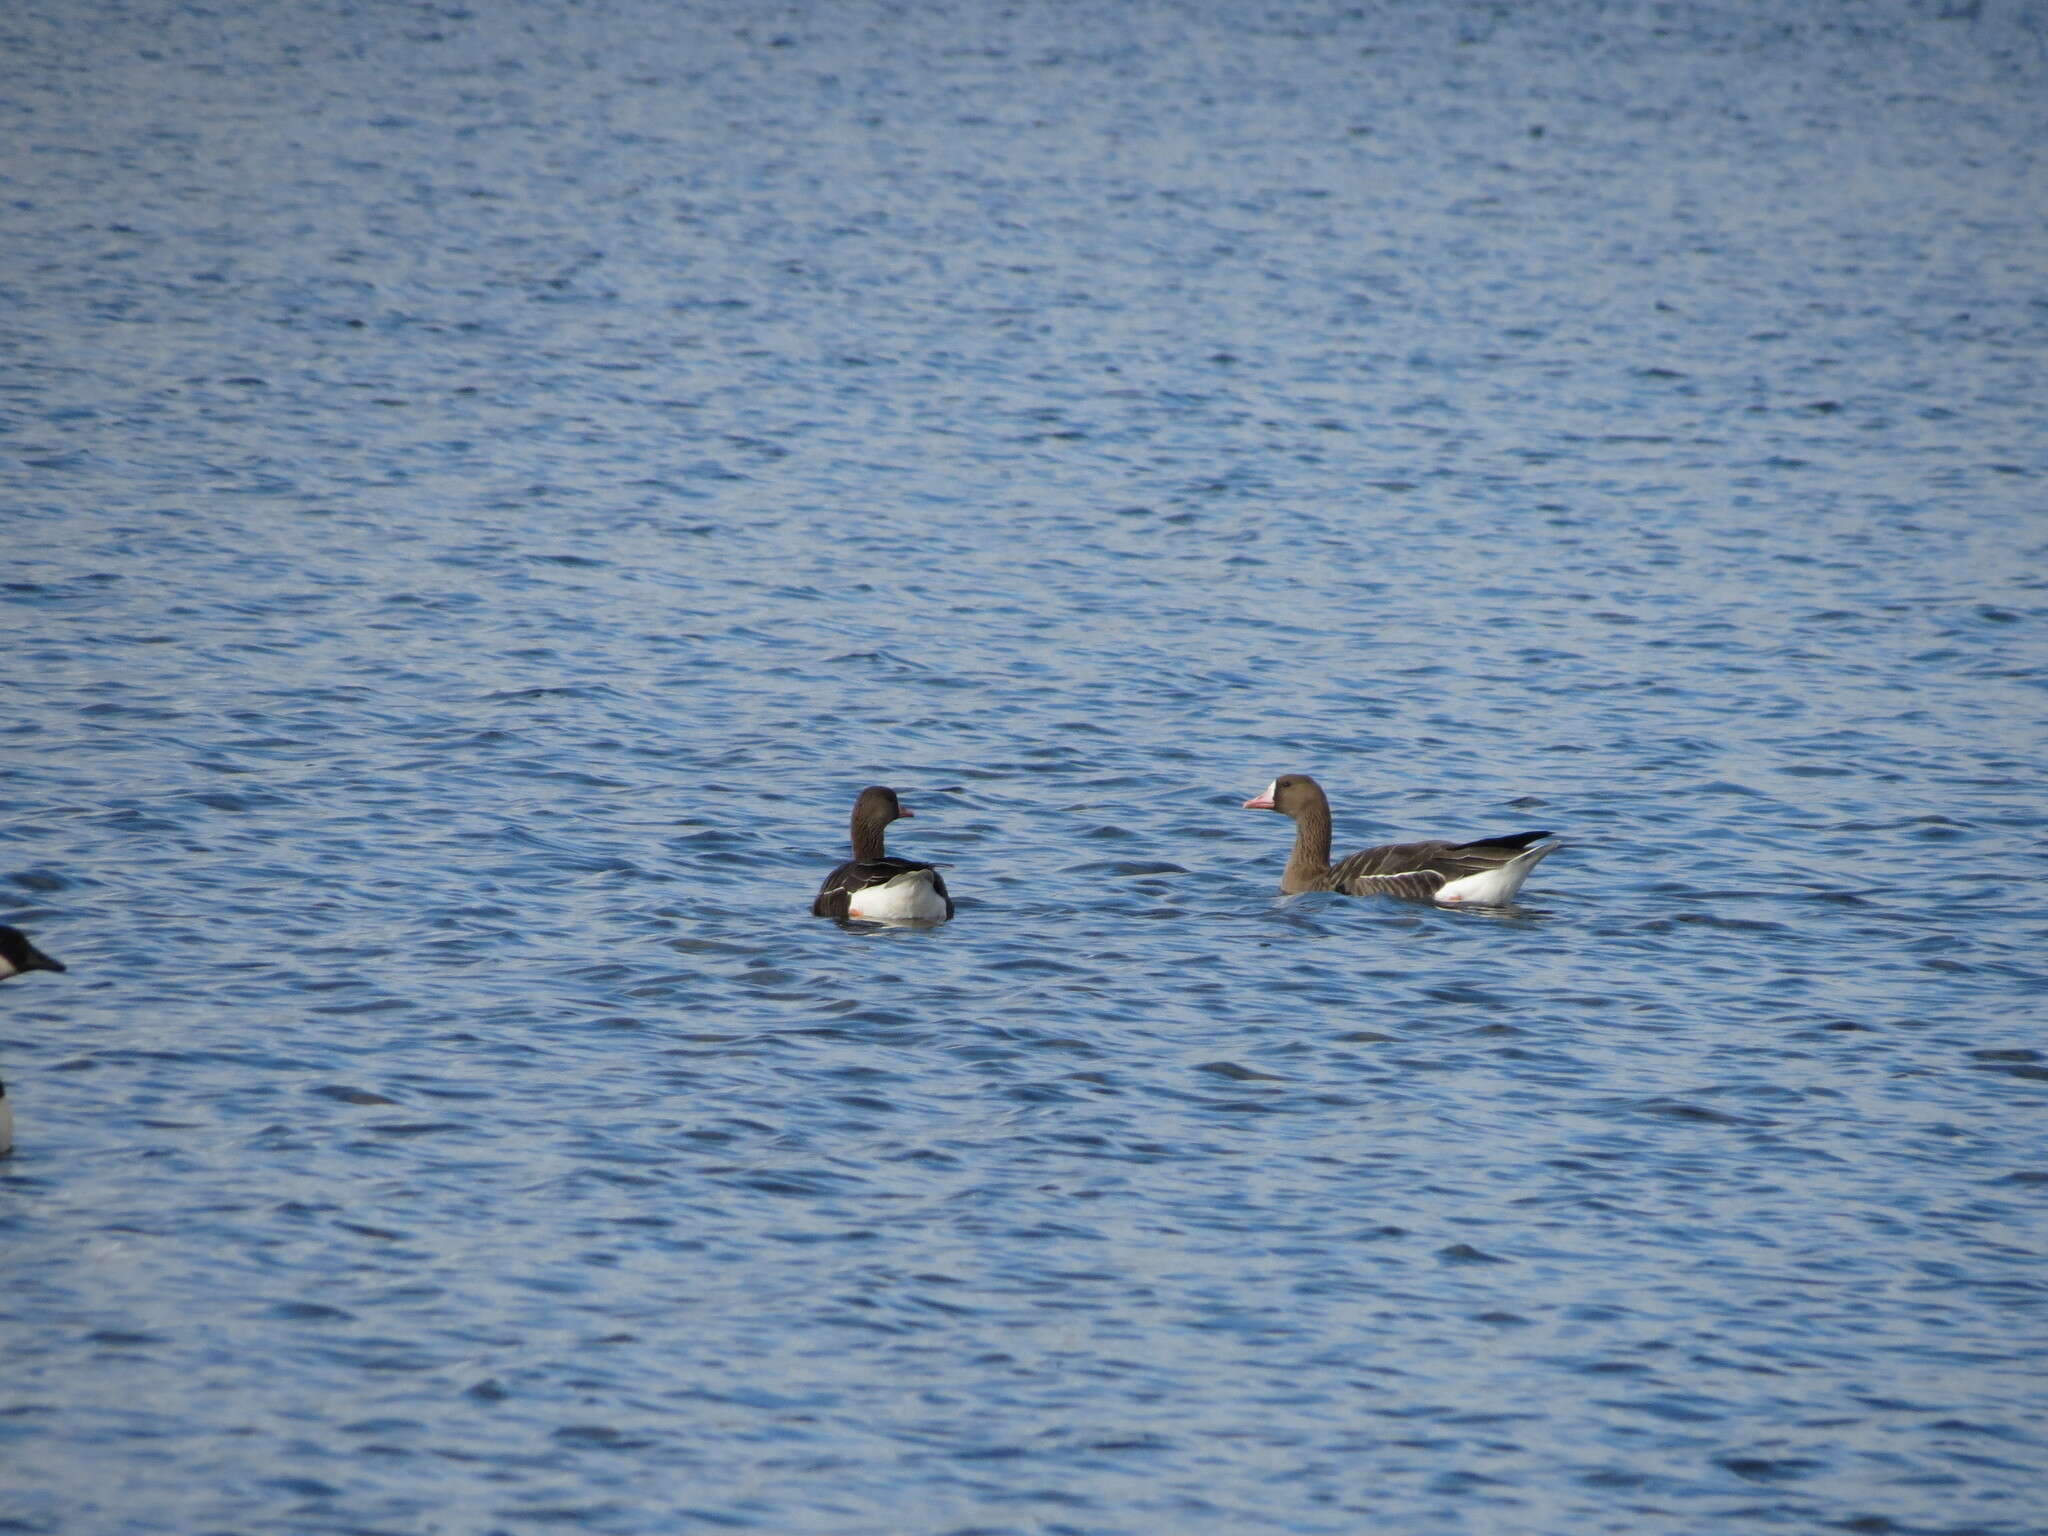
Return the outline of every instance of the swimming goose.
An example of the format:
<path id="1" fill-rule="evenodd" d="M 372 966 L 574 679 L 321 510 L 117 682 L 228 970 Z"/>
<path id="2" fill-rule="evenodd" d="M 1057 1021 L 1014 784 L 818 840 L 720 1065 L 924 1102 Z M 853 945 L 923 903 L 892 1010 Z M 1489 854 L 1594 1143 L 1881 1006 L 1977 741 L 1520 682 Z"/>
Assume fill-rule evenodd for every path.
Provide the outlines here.
<path id="1" fill-rule="evenodd" d="M 1296 821 L 1295 843 L 1279 887 L 1283 894 L 1329 890 L 1351 895 L 1387 895 L 1454 905 L 1504 905 L 1510 901 L 1536 864 L 1560 845 L 1555 843 L 1532 846 L 1550 835 L 1547 831 L 1526 832 L 1456 844 L 1434 841 L 1384 845 L 1349 855 L 1333 866 L 1330 862 L 1331 824 L 1327 797 L 1318 782 L 1306 775 L 1284 774 L 1243 805 L 1248 809 L 1271 809 Z"/>
<path id="2" fill-rule="evenodd" d="M 39 951 L 20 930 L 11 926 L 0 925 L 0 981 L 37 968 L 61 973 L 67 969 L 64 965 Z M 0 1156 L 11 1150 L 13 1136 L 12 1111 L 6 1100 L 4 1083 L 0 1083 Z"/>
<path id="3" fill-rule="evenodd" d="M 859 794 L 851 815 L 851 859 L 828 874 L 811 909 L 812 915 L 869 921 L 945 921 L 953 915 L 954 905 L 941 876 L 935 866 L 885 855 L 884 832 L 891 820 L 913 817 L 915 813 L 902 806 L 894 789 L 872 785 Z"/>

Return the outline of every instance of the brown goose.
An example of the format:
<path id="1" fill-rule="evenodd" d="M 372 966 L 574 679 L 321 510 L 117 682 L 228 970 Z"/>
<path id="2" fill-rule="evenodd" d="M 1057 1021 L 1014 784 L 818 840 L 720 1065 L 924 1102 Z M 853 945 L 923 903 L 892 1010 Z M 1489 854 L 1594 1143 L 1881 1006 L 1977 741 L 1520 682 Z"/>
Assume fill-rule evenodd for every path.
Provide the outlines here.
<path id="1" fill-rule="evenodd" d="M 1295 843 L 1279 887 L 1283 894 L 1329 890 L 1351 895 L 1388 895 L 1448 904 L 1503 905 L 1510 901 L 1536 864 L 1560 845 L 1555 843 L 1532 846 L 1550 835 L 1547 831 L 1526 832 L 1456 844 L 1434 841 L 1384 845 L 1349 855 L 1333 866 L 1330 862 L 1331 824 L 1327 797 L 1318 782 L 1306 775 L 1284 774 L 1243 805 L 1248 809 L 1271 809 L 1296 821 Z"/>
<path id="2" fill-rule="evenodd" d="M 895 819 L 912 817 L 915 813 L 901 805 L 894 789 L 872 785 L 860 793 L 851 813 L 851 859 L 828 874 L 812 906 L 812 914 L 839 919 L 940 922 L 951 918 L 955 906 L 936 867 L 885 854 L 884 837 L 886 826 Z"/>

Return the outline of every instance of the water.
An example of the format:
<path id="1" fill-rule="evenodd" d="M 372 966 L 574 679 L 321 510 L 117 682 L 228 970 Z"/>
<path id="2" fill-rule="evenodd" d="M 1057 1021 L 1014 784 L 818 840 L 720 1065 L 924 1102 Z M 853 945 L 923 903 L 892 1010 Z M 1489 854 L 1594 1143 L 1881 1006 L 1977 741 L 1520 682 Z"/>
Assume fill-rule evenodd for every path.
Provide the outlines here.
<path id="1" fill-rule="evenodd" d="M 72 968 L 5 985 L 0 1040 L 19 1148 L 0 1170 L 0 1531 L 1609 1532 L 2044 1531 L 2044 736 L 2048 285 L 2043 14 L 2011 5 L 1445 7 L 532 5 L 165 7 L 30 0 L 6 15 L 0 623 L 7 653 L 0 911 Z M 1330 788 L 1338 845 L 1551 826 L 1570 842 L 1501 914 L 1275 894 L 1289 828 L 1237 804 L 1287 769 Z M 863 783 L 893 783 L 917 813 L 892 846 L 946 863 L 960 916 L 939 931 L 846 932 L 803 915 Z"/>

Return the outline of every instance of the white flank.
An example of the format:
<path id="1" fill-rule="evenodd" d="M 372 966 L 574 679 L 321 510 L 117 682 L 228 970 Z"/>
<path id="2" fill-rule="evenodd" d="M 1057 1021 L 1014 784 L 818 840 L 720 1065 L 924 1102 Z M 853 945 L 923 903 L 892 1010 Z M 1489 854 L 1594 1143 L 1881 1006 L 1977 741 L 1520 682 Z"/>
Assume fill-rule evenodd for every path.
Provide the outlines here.
<path id="1" fill-rule="evenodd" d="M 7 979 L 20 973 L 17 967 L 4 957 L 0 957 L 0 979 Z"/>
<path id="2" fill-rule="evenodd" d="M 1433 900 L 1440 904 L 1503 905 L 1511 901 L 1537 863 L 1562 844 L 1553 842 L 1528 849 L 1498 868 L 1448 882 L 1435 893 Z"/>
<path id="3" fill-rule="evenodd" d="M 933 887 L 935 872 L 928 869 L 905 871 L 884 883 L 851 894 L 848 917 L 868 921 L 938 921 L 947 917 L 946 902 Z"/>

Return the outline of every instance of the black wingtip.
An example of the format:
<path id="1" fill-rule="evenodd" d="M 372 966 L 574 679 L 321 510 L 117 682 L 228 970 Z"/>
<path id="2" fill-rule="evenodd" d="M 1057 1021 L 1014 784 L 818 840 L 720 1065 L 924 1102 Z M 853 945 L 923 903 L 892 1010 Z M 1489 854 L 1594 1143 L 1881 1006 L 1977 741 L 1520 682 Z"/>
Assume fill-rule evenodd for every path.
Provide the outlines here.
<path id="1" fill-rule="evenodd" d="M 1550 830 L 1536 830 L 1508 835 L 1485 837 L 1460 845 L 1463 849 L 1476 849 L 1490 847 L 1512 848 L 1519 851 L 1553 835 Z"/>

